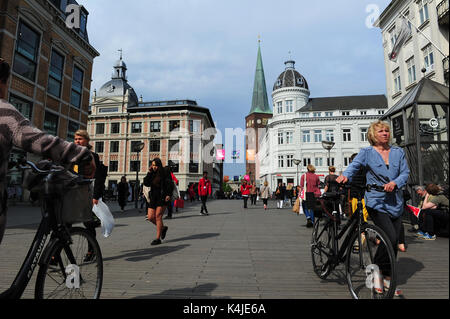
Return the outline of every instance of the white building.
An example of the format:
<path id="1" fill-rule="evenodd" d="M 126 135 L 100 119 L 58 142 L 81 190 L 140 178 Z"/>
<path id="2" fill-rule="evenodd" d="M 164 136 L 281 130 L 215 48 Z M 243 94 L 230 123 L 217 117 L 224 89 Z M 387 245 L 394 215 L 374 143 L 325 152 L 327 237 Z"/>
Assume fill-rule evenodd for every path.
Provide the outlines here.
<path id="1" fill-rule="evenodd" d="M 369 146 L 367 139 L 367 130 L 371 123 L 377 120 L 387 109 L 387 98 L 383 95 L 352 96 L 336 97 L 311 98 L 308 84 L 305 78 L 294 67 L 295 61 L 287 61 L 285 70 L 278 78 L 274 86 L 272 95 L 273 103 L 273 117 L 268 122 L 265 134 L 261 140 L 257 160 L 260 181 L 268 181 L 271 189 L 275 189 L 278 182 L 297 184 L 302 173 L 306 172 L 306 166 L 311 163 L 317 168 L 316 173 L 323 176 L 328 175 L 328 168 L 330 164 L 336 167 L 338 173 L 348 167 L 350 155 L 359 152 L 361 148 Z M 322 145 L 322 141 L 334 142 L 335 146 L 329 153 Z M 299 165 L 295 165 L 295 160 L 299 160 Z"/>
<path id="2" fill-rule="evenodd" d="M 432 80 L 449 86 L 449 0 L 393 0 L 380 16 L 374 25 L 381 29 L 385 60 L 387 95 L 389 108 L 394 105 L 413 87 L 425 76 Z M 405 16 L 411 28 L 412 34 L 405 42 L 400 50 L 397 61 L 391 61 L 388 57 L 395 43 L 400 26 L 401 16 Z"/>

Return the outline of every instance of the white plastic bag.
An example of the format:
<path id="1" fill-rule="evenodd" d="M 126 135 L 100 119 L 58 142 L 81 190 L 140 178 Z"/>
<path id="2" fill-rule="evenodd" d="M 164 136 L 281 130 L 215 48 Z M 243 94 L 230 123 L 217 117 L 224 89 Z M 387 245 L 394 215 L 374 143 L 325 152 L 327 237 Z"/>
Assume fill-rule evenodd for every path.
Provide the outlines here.
<path id="1" fill-rule="evenodd" d="M 110 211 L 108 206 L 103 202 L 101 198 L 100 198 L 97 205 L 93 205 L 93 210 L 94 214 L 98 217 L 101 222 L 101 227 L 103 236 L 106 238 L 110 236 L 115 225 L 115 223 L 114 218 Z"/>

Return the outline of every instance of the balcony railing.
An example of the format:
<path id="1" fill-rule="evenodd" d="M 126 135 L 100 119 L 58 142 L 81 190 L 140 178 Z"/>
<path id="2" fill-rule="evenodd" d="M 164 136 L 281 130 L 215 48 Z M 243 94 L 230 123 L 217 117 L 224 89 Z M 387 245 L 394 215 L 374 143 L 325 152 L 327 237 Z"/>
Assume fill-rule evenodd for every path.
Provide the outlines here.
<path id="1" fill-rule="evenodd" d="M 437 9 L 438 19 L 439 23 L 445 24 L 449 24 L 449 0 L 443 0 L 438 4 Z"/>

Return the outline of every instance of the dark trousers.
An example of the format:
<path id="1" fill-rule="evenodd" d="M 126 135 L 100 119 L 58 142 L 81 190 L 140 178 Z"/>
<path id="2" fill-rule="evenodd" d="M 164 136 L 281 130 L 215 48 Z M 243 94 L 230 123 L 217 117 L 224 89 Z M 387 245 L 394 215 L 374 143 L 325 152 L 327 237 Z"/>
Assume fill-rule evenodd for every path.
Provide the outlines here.
<path id="1" fill-rule="evenodd" d="M 392 218 L 389 214 L 380 212 L 368 207 L 366 207 L 369 214 L 375 225 L 381 228 L 386 234 L 394 250 L 395 257 L 397 256 L 399 239 L 401 230 L 402 222 L 402 217 Z M 376 253 L 374 259 L 375 264 L 379 267 L 381 271 L 384 276 L 390 276 L 389 259 L 385 245 L 382 243 L 380 243 Z"/>
<path id="2" fill-rule="evenodd" d="M 421 223 L 420 224 L 420 230 L 427 233 L 432 236 L 438 233 L 439 235 L 448 236 L 449 214 L 444 211 L 436 209 L 426 209 L 421 212 L 421 216 L 424 218 L 420 218 Z"/>
<path id="3" fill-rule="evenodd" d="M 256 194 L 252 194 L 251 197 L 251 205 L 256 205 L 257 194 L 256 196 Z"/>
<path id="4" fill-rule="evenodd" d="M 167 212 L 168 212 L 167 216 L 170 218 L 172 217 L 173 211 L 173 205 L 172 201 L 170 201 L 167 207 Z"/>
<path id="5" fill-rule="evenodd" d="M 244 204 L 244 208 L 247 208 L 247 204 L 248 200 L 249 197 L 247 196 L 243 196 Z"/>
<path id="6" fill-rule="evenodd" d="M 201 208 L 201 212 L 202 214 L 204 210 L 208 215 L 208 211 L 206 205 L 207 200 L 207 196 L 201 196 L 201 200 L 202 204 Z"/>

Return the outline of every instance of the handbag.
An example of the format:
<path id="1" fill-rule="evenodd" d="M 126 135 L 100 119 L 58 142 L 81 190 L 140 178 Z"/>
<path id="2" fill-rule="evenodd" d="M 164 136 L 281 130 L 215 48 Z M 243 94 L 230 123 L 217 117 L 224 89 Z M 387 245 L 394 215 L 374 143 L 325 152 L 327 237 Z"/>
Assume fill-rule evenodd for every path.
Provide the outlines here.
<path id="1" fill-rule="evenodd" d="M 143 188 L 143 194 L 148 204 L 149 202 L 150 204 L 150 194 L 149 196 L 151 188 L 152 187 L 148 187 L 144 185 Z"/>
<path id="2" fill-rule="evenodd" d="M 174 180 L 173 182 L 172 180 L 173 184 L 173 189 L 172 193 L 171 200 L 174 201 L 180 198 L 180 194 L 177 186 Z"/>
<path id="3" fill-rule="evenodd" d="M 294 205 L 292 209 L 293 212 L 299 214 L 300 210 L 300 200 L 301 199 L 297 198 Z"/>

